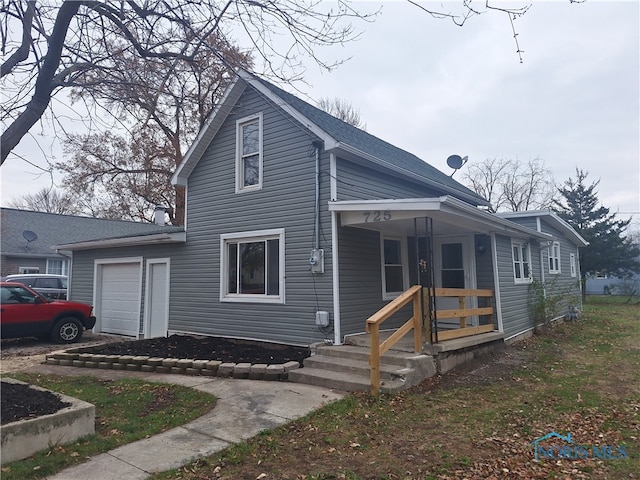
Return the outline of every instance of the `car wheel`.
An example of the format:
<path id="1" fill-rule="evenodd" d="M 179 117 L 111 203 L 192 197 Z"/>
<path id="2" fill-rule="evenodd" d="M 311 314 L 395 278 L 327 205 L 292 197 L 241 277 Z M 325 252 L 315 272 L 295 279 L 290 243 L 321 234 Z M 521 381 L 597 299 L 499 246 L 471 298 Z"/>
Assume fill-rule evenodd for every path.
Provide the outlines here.
<path id="1" fill-rule="evenodd" d="M 54 326 L 51 336 L 53 341 L 57 343 L 72 343 L 77 341 L 81 338 L 83 330 L 82 324 L 74 317 L 66 317 L 57 321 Z"/>

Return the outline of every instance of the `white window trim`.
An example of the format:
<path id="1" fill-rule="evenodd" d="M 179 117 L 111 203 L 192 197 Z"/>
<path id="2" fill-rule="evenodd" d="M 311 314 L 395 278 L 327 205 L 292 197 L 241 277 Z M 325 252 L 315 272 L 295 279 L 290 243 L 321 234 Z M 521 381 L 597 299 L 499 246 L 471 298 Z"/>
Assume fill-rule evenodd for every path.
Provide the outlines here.
<path id="1" fill-rule="evenodd" d="M 407 250 L 405 246 L 406 242 L 405 238 L 386 235 L 380 235 L 380 250 L 381 254 L 380 258 L 381 266 L 381 280 L 382 300 L 391 300 L 396 298 L 405 291 L 407 290 L 407 286 L 409 282 L 408 277 L 408 261 Z M 402 268 L 403 282 L 403 290 L 400 292 L 386 292 L 386 274 L 384 252 L 384 240 L 392 240 L 399 241 L 400 245 L 401 264 Z"/>
<path id="2" fill-rule="evenodd" d="M 261 113 L 251 116 L 245 117 L 236 121 L 236 184 L 235 193 L 242 193 L 252 191 L 261 190 L 263 183 L 263 115 Z M 249 186 L 244 186 L 243 164 L 242 147 L 242 127 L 247 124 L 257 121 L 258 122 L 259 138 L 259 179 L 258 184 Z"/>
<path id="3" fill-rule="evenodd" d="M 285 229 L 269 229 L 263 230 L 225 234 L 220 234 L 220 298 L 221 302 L 285 304 Z M 226 267 L 228 258 L 228 254 L 226 246 L 229 241 L 261 241 L 271 239 L 279 239 L 279 295 L 253 294 L 227 294 L 228 286 L 228 273 Z"/>
<path id="4" fill-rule="evenodd" d="M 525 242 L 516 241 L 512 240 L 511 245 L 512 264 L 514 280 L 514 284 L 529 284 L 533 282 L 532 276 L 531 253 L 529 244 Z M 529 271 L 529 276 L 525 277 L 524 272 L 523 264 L 524 264 L 522 257 L 519 261 L 520 274 L 521 274 L 520 278 L 517 277 L 516 272 L 516 260 L 513 256 L 513 249 L 517 246 L 521 255 L 523 247 L 525 247 L 528 259 Z"/>
<path id="5" fill-rule="evenodd" d="M 561 261 L 560 246 L 560 242 L 555 241 L 548 247 L 548 270 L 549 274 L 561 274 Z M 553 261 L 554 267 L 551 266 Z"/>
<path id="6" fill-rule="evenodd" d="M 570 269 L 570 274 L 573 278 L 577 277 L 576 260 L 576 256 L 574 253 L 570 253 L 569 255 Z"/>

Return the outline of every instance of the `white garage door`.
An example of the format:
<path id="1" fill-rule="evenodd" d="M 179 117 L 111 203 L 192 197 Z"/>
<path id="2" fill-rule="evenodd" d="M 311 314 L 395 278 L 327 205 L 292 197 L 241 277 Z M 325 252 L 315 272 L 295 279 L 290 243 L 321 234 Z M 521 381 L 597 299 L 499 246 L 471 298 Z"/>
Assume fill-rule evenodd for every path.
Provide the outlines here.
<path id="1" fill-rule="evenodd" d="M 99 309 L 96 313 L 101 332 L 133 336 L 137 336 L 139 332 L 141 283 L 141 263 L 136 261 L 131 263 L 100 264 L 98 273 L 100 285 L 98 289 L 99 299 L 96 303 Z"/>

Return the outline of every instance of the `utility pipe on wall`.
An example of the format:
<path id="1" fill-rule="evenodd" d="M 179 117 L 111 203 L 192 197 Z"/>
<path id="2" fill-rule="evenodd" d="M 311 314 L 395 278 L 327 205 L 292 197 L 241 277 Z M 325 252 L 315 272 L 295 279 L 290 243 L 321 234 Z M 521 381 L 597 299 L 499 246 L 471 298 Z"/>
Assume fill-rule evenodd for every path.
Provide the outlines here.
<path id="1" fill-rule="evenodd" d="M 315 225 L 314 248 L 319 249 L 320 247 L 319 242 L 320 212 L 320 153 L 323 145 L 321 141 L 316 141 L 312 143 L 315 148 Z"/>

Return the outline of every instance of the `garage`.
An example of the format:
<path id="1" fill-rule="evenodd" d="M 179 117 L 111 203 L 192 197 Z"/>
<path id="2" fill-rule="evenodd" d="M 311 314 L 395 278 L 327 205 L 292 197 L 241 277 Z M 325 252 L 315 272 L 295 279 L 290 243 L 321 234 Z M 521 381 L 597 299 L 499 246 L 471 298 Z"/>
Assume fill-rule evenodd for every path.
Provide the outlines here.
<path id="1" fill-rule="evenodd" d="M 141 306 L 142 258 L 133 259 L 111 259 L 95 260 L 95 277 L 96 282 L 94 307 L 97 320 L 96 331 L 99 332 L 138 337 L 140 330 Z"/>

